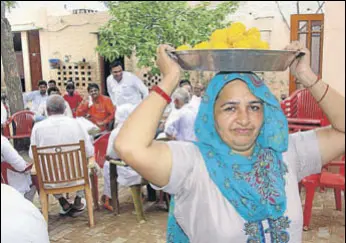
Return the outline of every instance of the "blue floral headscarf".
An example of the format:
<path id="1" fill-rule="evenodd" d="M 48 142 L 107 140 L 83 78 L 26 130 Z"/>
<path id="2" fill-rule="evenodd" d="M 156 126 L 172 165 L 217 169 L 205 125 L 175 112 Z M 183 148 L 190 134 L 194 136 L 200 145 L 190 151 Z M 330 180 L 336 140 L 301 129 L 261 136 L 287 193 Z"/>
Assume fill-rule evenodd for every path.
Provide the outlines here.
<path id="1" fill-rule="evenodd" d="M 203 97 L 195 123 L 195 132 L 199 142 L 195 143 L 203 156 L 209 175 L 224 196 L 236 210 L 245 221 L 249 224 L 266 219 L 276 220 L 282 217 L 286 209 L 286 204 L 285 183 L 284 176 L 287 171 L 287 167 L 282 160 L 282 153 L 286 151 L 288 146 L 288 126 L 286 117 L 282 111 L 279 103 L 275 97 L 261 79 L 255 73 L 219 73 L 211 80 Z M 258 98 L 263 101 L 264 111 L 264 121 L 255 145 L 253 156 L 247 157 L 235 154 L 232 150 L 220 137 L 215 127 L 214 114 L 214 105 L 219 94 L 223 87 L 230 82 L 237 79 L 244 81 L 248 86 L 249 90 Z M 174 216 L 174 198 L 171 203 L 170 214 L 168 221 L 168 225 L 167 242 L 182 243 L 190 242 L 188 238 L 178 224 Z"/>

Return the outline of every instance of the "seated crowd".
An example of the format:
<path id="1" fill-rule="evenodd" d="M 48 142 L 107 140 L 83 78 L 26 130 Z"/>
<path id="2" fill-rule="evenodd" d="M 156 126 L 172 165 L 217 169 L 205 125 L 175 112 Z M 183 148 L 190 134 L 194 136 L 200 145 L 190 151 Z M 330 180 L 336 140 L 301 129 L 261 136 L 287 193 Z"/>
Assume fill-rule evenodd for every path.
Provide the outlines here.
<path id="1" fill-rule="evenodd" d="M 75 90 L 75 84 L 71 79 L 65 84 L 66 92 L 62 95 L 54 80 L 47 82 L 43 80 L 38 82 L 38 90 L 25 93 L 23 97 L 25 107 L 34 113 L 34 124 L 30 140 L 31 144 L 39 147 L 62 144 L 76 143 L 80 140 L 85 140 L 86 154 L 91 164 L 94 163 L 94 152 L 93 141 L 101 135 L 111 131 L 106 154 L 107 159 L 120 159 L 114 151 L 114 141 L 120 129 L 127 118 L 140 102 L 148 95 L 148 91 L 141 80 L 131 73 L 124 72 L 118 63 L 111 65 L 112 74 L 107 79 L 107 84 L 110 89 L 110 98 L 101 94 L 99 86 L 95 83 L 89 83 L 87 89 L 88 94 L 83 98 L 79 92 Z M 174 101 L 166 110 L 163 122 L 158 129 L 158 138 L 192 141 L 196 140 L 193 128 L 204 87 L 199 83 L 193 88 L 189 80 L 182 80 L 176 91 L 172 96 Z M 22 156 L 18 153 L 7 138 L 1 135 L 1 162 L 8 162 L 17 172 L 8 170 L 8 184 L 25 196 L 31 202 L 37 190 L 32 181 L 29 167 L 31 164 L 25 161 Z M 61 214 L 75 216 L 81 213 L 85 208 L 84 191 L 78 191 L 72 205 L 62 194 L 54 195 L 61 207 Z M 123 186 L 129 186 L 141 183 L 142 179 L 130 166 L 123 167 L 117 166 L 118 183 Z M 104 208 L 114 210 L 109 202 L 111 198 L 110 187 L 109 163 L 106 159 L 103 169 L 104 175 Z M 2 125 L 7 119 L 7 114 L 3 102 L 1 102 Z M 98 134 L 91 134 L 89 129 L 85 124 L 91 124 L 98 129 Z M 148 196 L 152 198 L 155 192 L 148 184 Z M 124 84 L 132 85 L 131 95 Z M 32 151 L 30 146 L 29 157 L 33 159 Z"/>

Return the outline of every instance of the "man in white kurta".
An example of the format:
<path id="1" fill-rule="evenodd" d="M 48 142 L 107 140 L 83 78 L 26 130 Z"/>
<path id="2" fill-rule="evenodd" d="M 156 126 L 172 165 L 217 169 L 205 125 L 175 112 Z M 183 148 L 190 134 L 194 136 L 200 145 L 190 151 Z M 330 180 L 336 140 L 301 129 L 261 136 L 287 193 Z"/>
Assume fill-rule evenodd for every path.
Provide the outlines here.
<path id="1" fill-rule="evenodd" d="M 194 91 L 193 89 L 194 94 L 193 94 L 191 99 L 188 105 L 195 113 L 198 113 L 199 108 L 202 98 L 201 99 L 202 93 L 204 89 L 203 85 L 199 83 L 197 83 L 194 87 Z"/>
<path id="2" fill-rule="evenodd" d="M 113 103 L 116 107 L 120 106 L 124 104 L 129 104 L 138 105 L 148 94 L 148 89 L 140 79 L 132 73 L 124 71 L 122 69 L 121 63 L 117 62 L 111 65 L 111 75 L 108 76 L 106 81 L 107 85 L 107 90 Z"/>
<path id="3" fill-rule="evenodd" d="M 26 161 L 22 158 L 14 148 L 7 138 L 1 135 L 1 163 L 6 162 L 10 164 L 15 170 L 22 172 L 23 173 L 15 172 L 7 169 L 7 174 L 8 184 L 25 196 L 28 200 L 32 201 L 35 193 L 36 189 L 32 184 L 30 171 L 25 171 L 28 165 Z"/>
<path id="4" fill-rule="evenodd" d="M 182 141 L 196 141 L 197 139 L 194 132 L 194 125 L 197 113 L 189 106 L 189 94 L 182 88 L 178 88 L 172 96 L 177 112 L 176 118 L 170 123 L 166 127 L 164 132 L 166 133 L 167 137 L 177 140 Z"/>
<path id="5" fill-rule="evenodd" d="M 49 146 L 61 144 L 66 144 L 79 143 L 80 140 L 84 140 L 87 158 L 90 158 L 94 156 L 94 149 L 87 132 L 75 119 L 63 115 L 65 108 L 65 101 L 60 95 L 51 95 L 47 100 L 47 106 L 48 118 L 34 125 L 31 136 L 31 145 L 37 145 L 37 147 Z M 58 195 L 54 195 L 59 201 L 62 208 L 62 214 L 68 213 L 72 209 L 78 212 L 84 210 L 85 206 L 81 199 L 84 197 L 83 191 L 78 191 L 73 205 L 70 205 L 68 201 L 60 194 Z M 32 159 L 33 157 L 30 145 L 29 155 Z"/>
<path id="6" fill-rule="evenodd" d="M 18 191 L 11 187 L 5 184 L 1 184 L 1 243 L 18 243 L 22 242 L 39 243 L 49 243 L 48 227 L 46 222 L 43 216 L 40 212 L 38 208 L 32 203 L 24 198 Z"/>
<path id="7" fill-rule="evenodd" d="M 24 107 L 27 107 L 28 103 L 31 102 L 31 105 L 30 110 L 35 113 L 37 113 L 40 104 L 45 103 L 48 97 L 47 90 L 47 82 L 43 80 L 40 80 L 38 84 L 38 86 L 39 90 L 37 90 L 29 92 L 23 94 Z M 35 118 L 35 121 L 40 121 L 42 118 L 43 117 L 37 114 Z"/>

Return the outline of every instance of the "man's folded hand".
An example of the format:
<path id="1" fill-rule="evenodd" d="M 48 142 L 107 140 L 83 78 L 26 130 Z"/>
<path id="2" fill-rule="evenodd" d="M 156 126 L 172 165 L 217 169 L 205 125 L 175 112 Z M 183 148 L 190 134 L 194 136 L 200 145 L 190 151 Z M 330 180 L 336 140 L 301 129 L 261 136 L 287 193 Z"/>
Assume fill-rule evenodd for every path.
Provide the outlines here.
<path id="1" fill-rule="evenodd" d="M 88 165 L 89 173 L 92 173 L 93 169 L 95 171 L 98 177 L 101 177 L 102 175 L 102 171 L 99 165 L 94 161 L 90 161 Z"/>

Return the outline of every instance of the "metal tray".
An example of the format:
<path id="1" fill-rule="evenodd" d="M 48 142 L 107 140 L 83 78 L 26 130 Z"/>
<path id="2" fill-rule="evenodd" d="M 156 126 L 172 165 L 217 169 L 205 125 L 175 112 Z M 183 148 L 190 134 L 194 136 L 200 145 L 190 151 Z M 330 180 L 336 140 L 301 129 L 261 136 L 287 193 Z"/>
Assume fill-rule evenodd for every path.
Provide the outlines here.
<path id="1" fill-rule="evenodd" d="M 297 51 L 277 50 L 244 49 L 204 49 L 202 50 L 189 50 L 166 52 L 174 59 L 175 59 L 184 70 L 213 71 L 240 71 L 244 72 L 251 71 L 285 71 L 295 59 L 305 54 L 305 53 Z"/>

